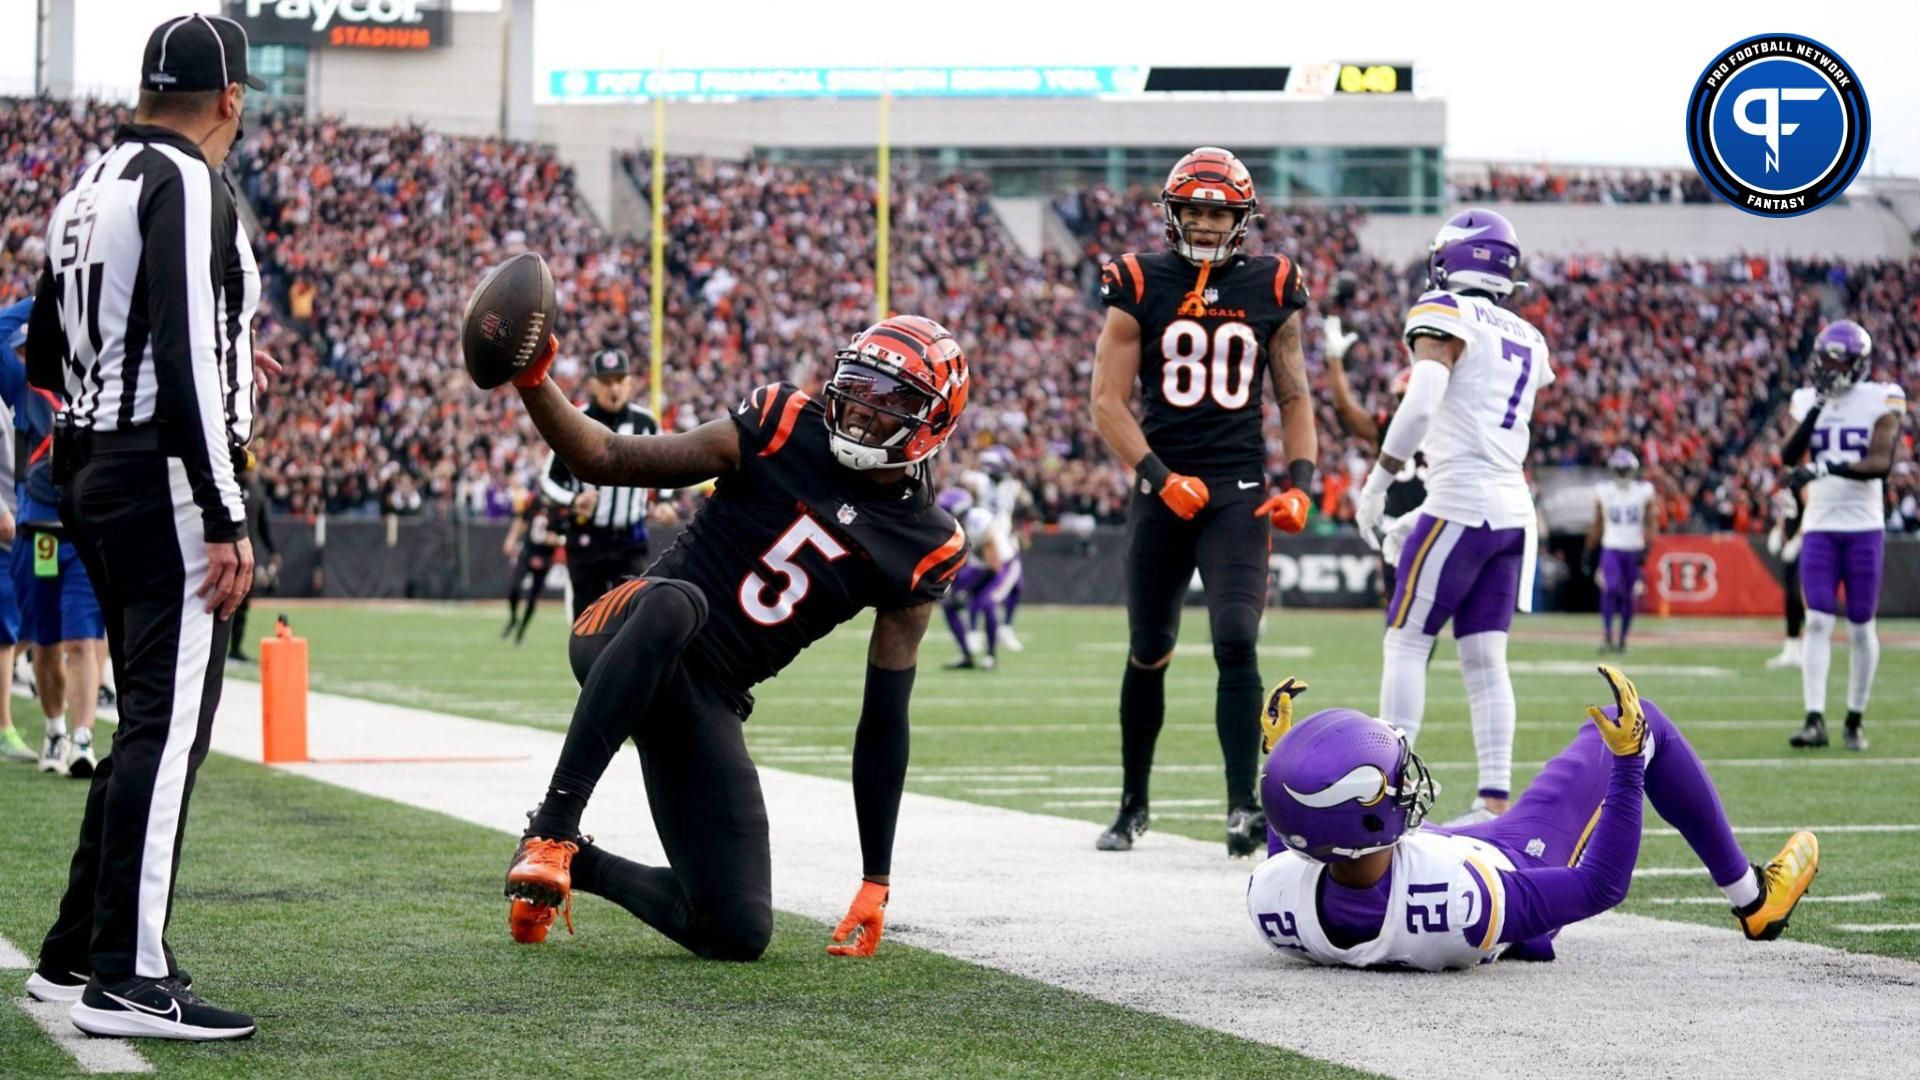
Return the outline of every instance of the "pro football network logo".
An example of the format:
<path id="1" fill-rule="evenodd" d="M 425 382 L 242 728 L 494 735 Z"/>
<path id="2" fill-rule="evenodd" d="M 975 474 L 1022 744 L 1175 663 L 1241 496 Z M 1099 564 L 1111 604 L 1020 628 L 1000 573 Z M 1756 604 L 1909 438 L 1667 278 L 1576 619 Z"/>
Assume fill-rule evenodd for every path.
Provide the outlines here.
<path id="1" fill-rule="evenodd" d="M 1855 71 L 1829 47 L 1797 34 L 1764 34 L 1736 42 L 1709 62 L 1696 84 L 1686 112 L 1689 151 L 1701 177 L 1718 196 L 1742 210 L 1764 217 L 1790 217 L 1814 211 L 1843 193 L 1862 167 L 1869 146 L 1870 118 L 1867 99 Z"/>

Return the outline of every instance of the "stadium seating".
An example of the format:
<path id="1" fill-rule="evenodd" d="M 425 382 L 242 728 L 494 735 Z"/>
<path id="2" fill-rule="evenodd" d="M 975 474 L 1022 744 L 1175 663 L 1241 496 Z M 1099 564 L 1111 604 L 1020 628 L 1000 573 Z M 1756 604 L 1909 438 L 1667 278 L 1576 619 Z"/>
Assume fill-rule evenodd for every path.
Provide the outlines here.
<path id="1" fill-rule="evenodd" d="M 352 128 L 335 121 L 280 117 L 254 122 L 227 169 L 256 216 L 266 295 L 259 336 L 291 369 L 262 407 L 261 457 L 275 505 L 296 514 L 454 512 L 483 518 L 504 515 L 512 482 L 540 465 L 539 439 L 508 397 L 473 391 L 460 373 L 455 335 L 465 295 L 479 272 L 519 249 L 545 253 L 558 280 L 566 349 L 555 373 L 570 382 L 591 349 L 615 345 L 647 365 L 649 266 L 645 241 L 611 235 L 579 203 L 570 170 L 546 149 L 502 140 L 452 137 L 411 126 Z M 1783 362 L 1803 348 L 1825 313 L 1845 310 L 1870 326 L 1883 375 L 1920 387 L 1920 259 L 1853 265 L 1763 259 L 1654 261 L 1532 255 L 1519 309 L 1548 333 L 1562 381 L 1536 411 L 1535 462 L 1544 465 L 1596 464 L 1617 444 L 1635 448 L 1662 489 L 1672 527 L 1762 529 L 1775 476 L 1770 435 L 1793 381 Z M 998 224 L 981 176 L 902 173 L 895 183 L 892 304 L 953 325 L 976 361 L 974 404 L 947 467 L 966 466 L 984 445 L 1010 446 L 1045 522 L 1120 519 L 1128 485 L 1090 425 L 1085 398 L 1100 315 L 1093 289 L 1101 260 L 1165 242 L 1149 190 L 1069 192 L 1053 206 L 1085 248 L 1081 259 L 1023 256 Z M 872 317 L 873 180 L 868 169 L 674 158 L 669 164 L 666 428 L 679 431 L 719 415 L 751 387 L 777 378 L 816 384 L 840 342 Z M 1351 322 L 1364 336 L 1348 362 L 1358 392 L 1379 411 L 1404 353 L 1397 340 L 1401 314 L 1425 281 L 1420 258 L 1392 265 L 1365 255 L 1355 233 L 1360 211 L 1270 206 L 1249 247 L 1285 251 L 1304 264 L 1317 294 L 1343 269 L 1362 282 Z M 31 290 L 50 205 L 67 173 L 111 140 L 113 107 L 0 99 L 0 177 L 7 179 L 0 297 Z M 1343 436 L 1322 394 L 1323 475 L 1358 476 L 1373 451 Z M 1908 442 L 1890 485 L 1898 526 L 1920 530 L 1920 484 Z M 1352 516 L 1338 480 L 1316 495 L 1336 521 Z M 1320 383 L 1316 310 L 1306 349 Z M 1586 199 L 1576 182 L 1562 196 Z M 1641 201 L 1624 187 L 1614 201 Z"/>

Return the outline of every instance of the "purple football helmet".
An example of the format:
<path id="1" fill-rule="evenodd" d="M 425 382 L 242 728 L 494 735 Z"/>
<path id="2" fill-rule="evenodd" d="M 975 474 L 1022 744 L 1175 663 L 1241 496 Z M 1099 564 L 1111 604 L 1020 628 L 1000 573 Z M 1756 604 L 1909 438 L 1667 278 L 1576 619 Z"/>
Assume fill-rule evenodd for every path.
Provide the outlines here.
<path id="1" fill-rule="evenodd" d="M 1622 447 L 1612 451 L 1607 460 L 1607 466 L 1615 475 L 1624 478 L 1633 475 L 1640 468 L 1640 462 L 1630 449 Z"/>
<path id="2" fill-rule="evenodd" d="M 1427 766 L 1410 749 L 1404 734 L 1384 721 L 1352 709 L 1337 708 L 1319 711 L 1294 725 L 1278 742 L 1267 761 L 1261 780 L 1261 797 L 1270 827 L 1290 849 L 1319 862 L 1342 861 L 1389 847 L 1422 822 L 1436 794 Z"/>
<path id="3" fill-rule="evenodd" d="M 1430 246 L 1429 281 L 1433 287 L 1453 291 L 1480 290 L 1502 300 L 1525 283 L 1514 280 L 1519 271 L 1521 251 L 1515 230 L 1503 215 L 1486 209 L 1474 208 L 1454 214 L 1441 227 Z"/>
<path id="4" fill-rule="evenodd" d="M 1829 324 L 1821 330 L 1815 340 L 1811 358 L 1814 365 L 1814 383 L 1819 390 L 1829 394 L 1836 394 L 1867 378 L 1871 371 L 1870 357 L 1872 346 L 1871 337 L 1859 323 L 1851 320 L 1841 320 Z"/>
<path id="5" fill-rule="evenodd" d="M 993 445 L 982 451 L 979 459 L 980 467 L 988 474 L 990 479 L 997 481 L 1011 473 L 1014 461 L 1012 453 L 1005 446 Z"/>
<path id="6" fill-rule="evenodd" d="M 957 518 L 970 509 L 973 503 L 973 497 L 969 492 L 961 488 L 949 488 L 939 493 L 936 500 L 938 506 L 949 514 Z"/>

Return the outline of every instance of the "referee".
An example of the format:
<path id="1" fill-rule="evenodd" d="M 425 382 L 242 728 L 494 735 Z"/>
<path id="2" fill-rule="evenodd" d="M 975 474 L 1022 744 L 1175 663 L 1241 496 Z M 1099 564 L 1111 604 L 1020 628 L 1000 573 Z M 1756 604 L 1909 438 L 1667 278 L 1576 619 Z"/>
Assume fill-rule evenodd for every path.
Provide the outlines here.
<path id="1" fill-rule="evenodd" d="M 567 537 L 566 555 L 572 594 L 572 617 L 576 620 L 587 607 L 621 581 L 638 575 L 648 551 L 646 524 L 650 490 L 631 487 L 595 487 L 582 483 L 556 454 L 551 456 L 541 482 L 542 493 L 555 505 L 564 509 Z M 626 354 L 617 349 L 605 349 L 593 356 L 586 416 L 619 434 L 657 435 L 659 425 L 653 414 L 632 401 L 633 383 Z"/>
<path id="2" fill-rule="evenodd" d="M 251 430 L 254 374 L 251 329 L 260 282 L 231 191 L 218 171 L 240 135 L 246 87 L 265 87 L 248 73 L 247 37 L 239 25 L 216 15 L 172 18 L 155 29 L 146 44 L 137 112 L 108 152 L 86 168 L 54 210 L 28 340 L 28 378 L 70 403 L 55 424 L 54 479 L 62 485 L 60 515 L 99 594 L 119 690 L 119 725 L 109 754 L 95 770 L 65 894 L 27 989 L 40 1000 L 71 1000 L 73 1024 L 91 1035 L 199 1040 L 245 1038 L 255 1031 L 253 1018 L 209 1005 L 188 988 L 165 941 L 175 876 L 196 771 L 206 755 L 221 688 L 231 615 L 252 583 L 253 564 L 238 468 Z"/>

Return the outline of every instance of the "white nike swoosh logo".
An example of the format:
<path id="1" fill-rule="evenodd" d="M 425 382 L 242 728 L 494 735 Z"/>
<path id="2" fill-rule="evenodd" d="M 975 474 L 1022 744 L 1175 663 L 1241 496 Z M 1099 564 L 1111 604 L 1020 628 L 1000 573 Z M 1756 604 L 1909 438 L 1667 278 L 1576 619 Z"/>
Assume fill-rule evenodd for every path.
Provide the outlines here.
<path id="1" fill-rule="evenodd" d="M 170 1018 L 177 1023 L 181 1022 L 181 1012 L 179 1002 L 175 1000 L 169 999 L 169 1008 L 165 1010 L 158 1010 L 111 993 L 105 993 L 104 996 L 126 1007 L 151 1015 L 164 1018 Z"/>
<path id="2" fill-rule="evenodd" d="M 1258 482 L 1241 481 L 1236 484 L 1242 490 L 1249 490 L 1259 486 Z"/>
<path id="3" fill-rule="evenodd" d="M 1384 793 L 1386 776 L 1377 766 L 1362 764 L 1320 791 L 1301 793 L 1289 786 L 1284 786 L 1288 795 L 1304 806 L 1317 809 L 1333 807 L 1349 800 L 1359 801 L 1363 805 L 1373 805 Z"/>

